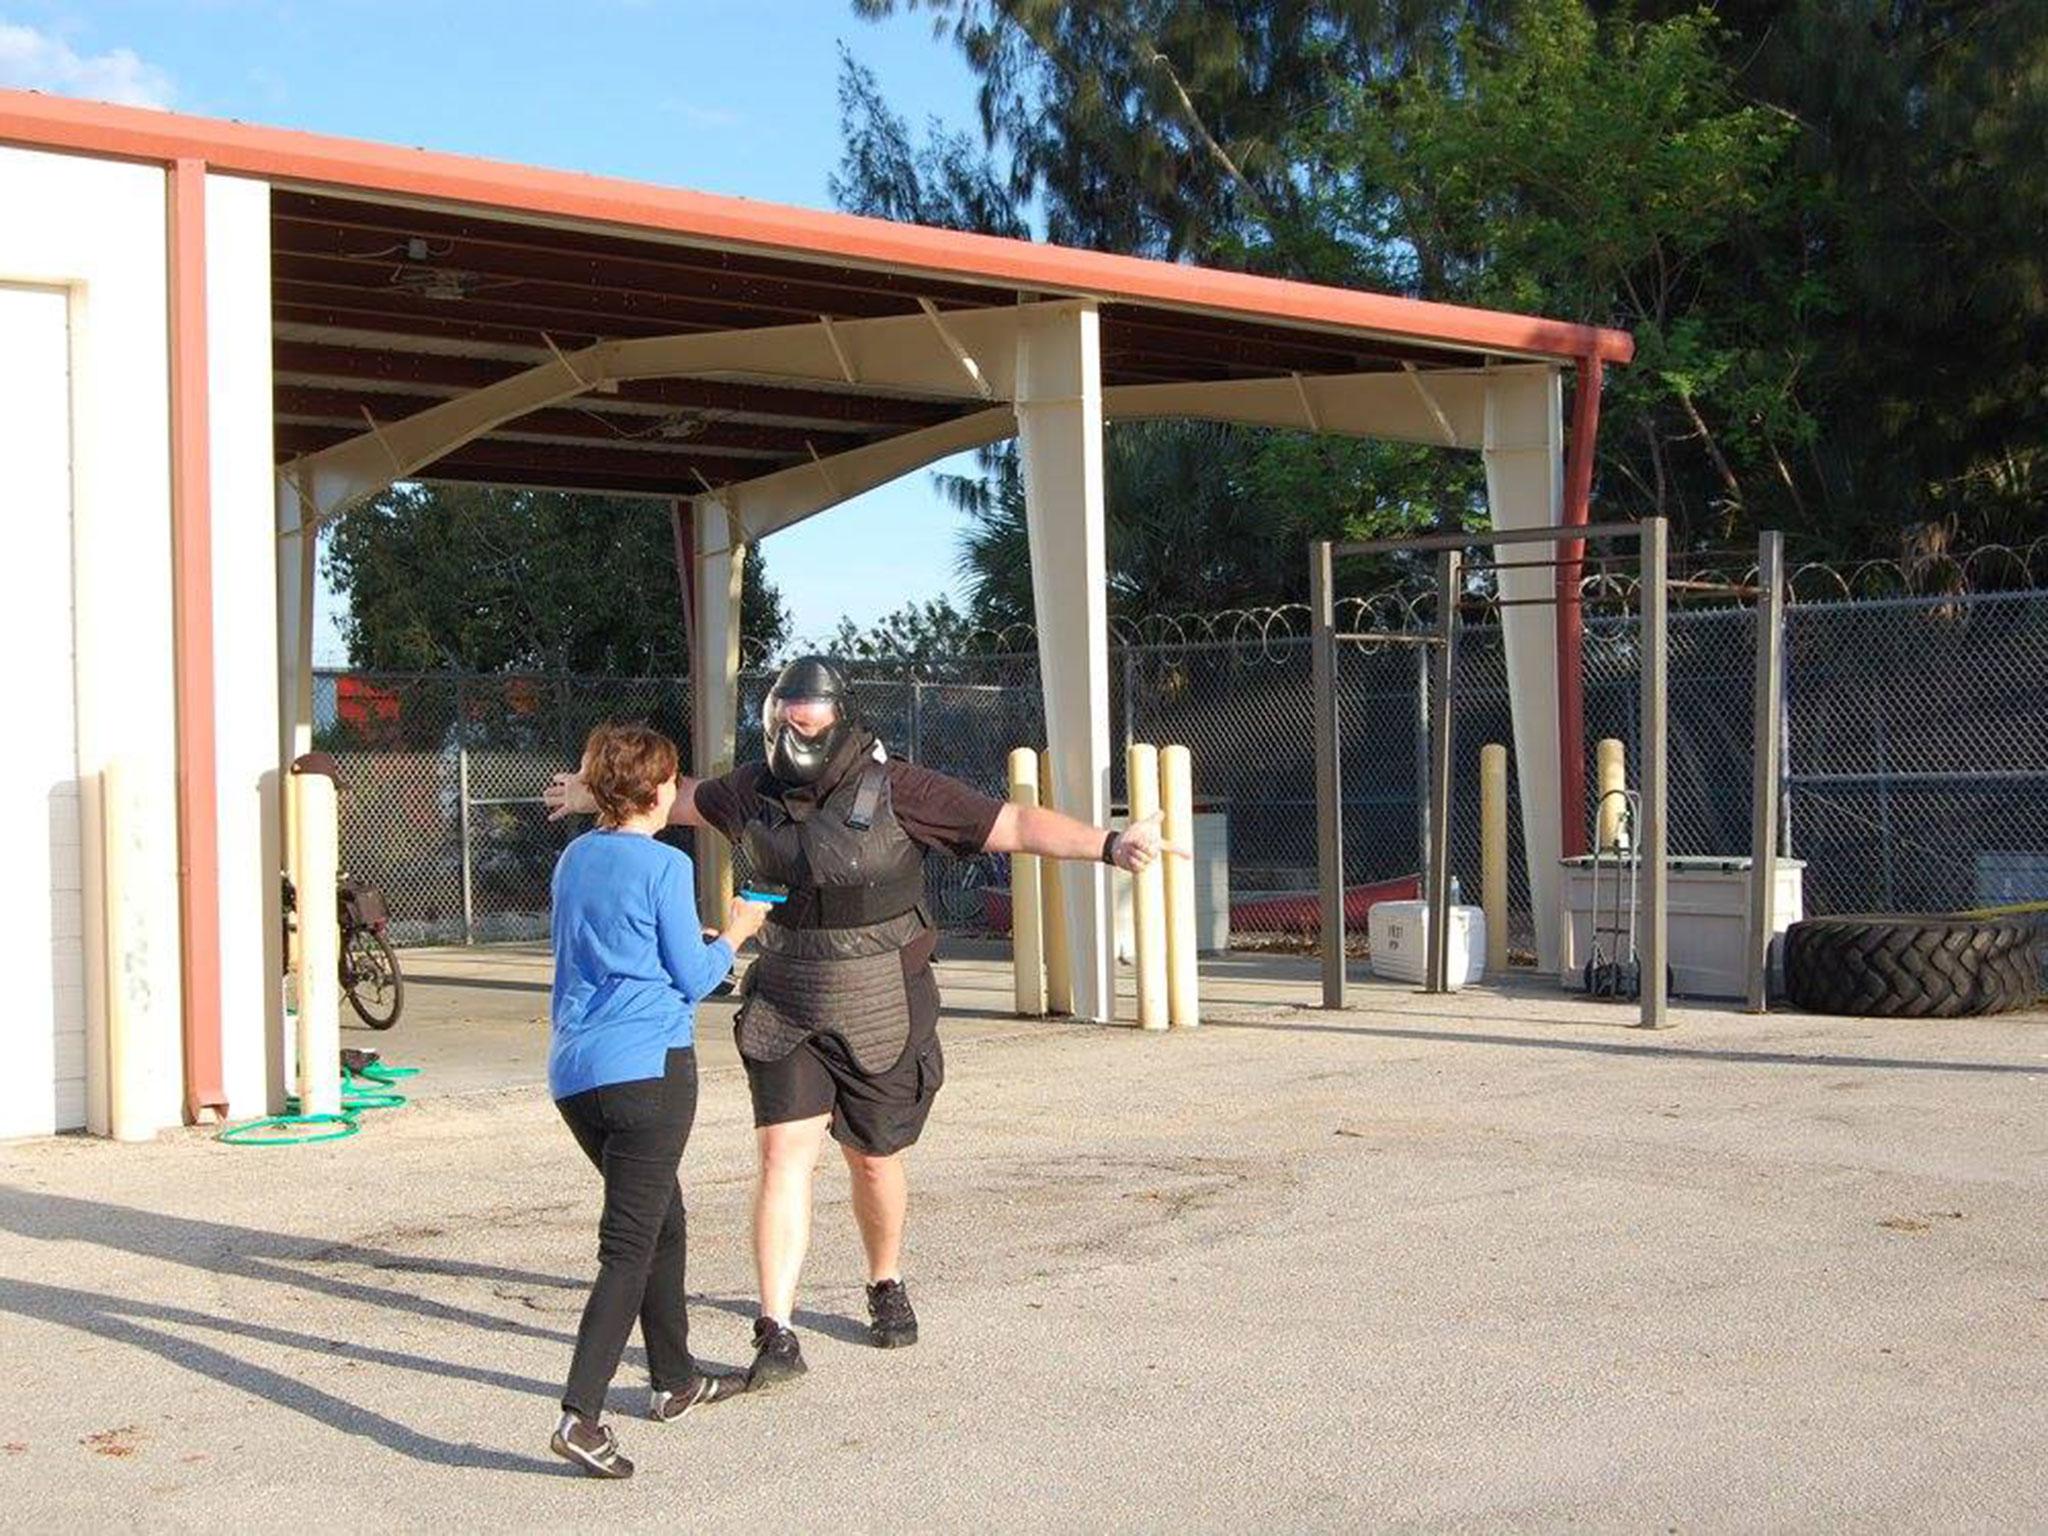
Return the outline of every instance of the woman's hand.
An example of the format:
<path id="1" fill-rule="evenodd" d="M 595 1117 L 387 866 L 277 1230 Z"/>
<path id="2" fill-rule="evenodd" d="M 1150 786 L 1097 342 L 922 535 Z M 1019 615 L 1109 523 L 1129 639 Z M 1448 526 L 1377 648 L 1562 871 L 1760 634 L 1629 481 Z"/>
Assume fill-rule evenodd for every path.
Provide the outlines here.
<path id="1" fill-rule="evenodd" d="M 770 904 L 734 898 L 730 904 L 725 927 L 720 935 L 735 951 L 759 933 L 772 909 Z"/>
<path id="2" fill-rule="evenodd" d="M 552 822 L 573 814 L 593 814 L 596 810 L 596 804 L 579 772 L 557 773 L 553 779 L 542 791 L 542 799 L 548 811 L 547 819 Z"/>

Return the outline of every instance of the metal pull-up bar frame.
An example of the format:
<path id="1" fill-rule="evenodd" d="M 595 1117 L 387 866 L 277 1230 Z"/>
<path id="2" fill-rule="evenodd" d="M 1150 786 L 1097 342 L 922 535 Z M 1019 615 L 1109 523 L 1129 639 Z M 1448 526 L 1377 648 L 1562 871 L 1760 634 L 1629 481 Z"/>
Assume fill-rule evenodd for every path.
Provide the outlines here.
<path id="1" fill-rule="evenodd" d="M 1465 550 L 1507 545 L 1637 540 L 1640 552 L 1641 656 L 1639 680 L 1643 755 L 1638 857 L 1642 869 L 1637 948 L 1641 957 L 1640 1024 L 1647 1028 L 1667 1028 L 1668 836 L 1666 762 L 1668 665 L 1667 614 L 1668 527 L 1661 517 L 1635 523 L 1571 525 L 1311 544 L 1310 571 L 1323 1007 L 1343 1008 L 1347 984 L 1344 921 L 1343 827 L 1336 686 L 1337 645 L 1342 642 L 1421 644 L 1431 648 L 1433 677 L 1429 705 L 1429 829 L 1425 991 L 1448 992 L 1452 686 Z M 1339 634 L 1335 624 L 1334 562 L 1341 557 L 1396 553 L 1436 555 L 1439 602 L 1437 629 L 1429 635 Z M 1567 814 L 1583 814 L 1583 807 L 1566 807 Z"/>

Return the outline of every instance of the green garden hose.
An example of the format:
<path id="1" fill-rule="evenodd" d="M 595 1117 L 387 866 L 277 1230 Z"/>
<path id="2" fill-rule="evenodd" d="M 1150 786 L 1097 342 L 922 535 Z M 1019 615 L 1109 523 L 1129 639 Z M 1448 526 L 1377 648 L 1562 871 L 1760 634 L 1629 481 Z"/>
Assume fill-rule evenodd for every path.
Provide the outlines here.
<path id="1" fill-rule="evenodd" d="M 218 1133 L 216 1139 L 226 1144 L 248 1146 L 291 1145 L 336 1140 L 354 1135 L 360 1127 L 356 1116 L 350 1113 L 311 1115 L 288 1114 L 261 1118 L 225 1128 Z M 280 1131 L 295 1131 L 313 1127 L 327 1127 L 302 1134 L 271 1134 Z"/>
<path id="2" fill-rule="evenodd" d="M 357 1070 L 342 1067 L 342 1112 L 338 1114 L 300 1115 L 300 1102 L 295 1095 L 286 1098 L 286 1113 L 250 1121 L 222 1129 L 215 1139 L 233 1145 L 290 1145 L 339 1140 L 353 1135 L 360 1127 L 359 1114 L 365 1110 L 397 1108 L 409 1102 L 405 1095 L 391 1090 L 394 1083 L 418 1075 L 420 1068 L 390 1066 L 374 1061 Z"/>

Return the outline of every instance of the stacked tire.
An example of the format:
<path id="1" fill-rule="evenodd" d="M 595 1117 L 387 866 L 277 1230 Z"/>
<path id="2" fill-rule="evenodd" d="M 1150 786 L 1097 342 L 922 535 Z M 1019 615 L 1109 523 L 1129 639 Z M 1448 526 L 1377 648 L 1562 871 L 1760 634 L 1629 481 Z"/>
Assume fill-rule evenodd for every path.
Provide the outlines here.
<path id="1" fill-rule="evenodd" d="M 2041 994 L 2040 933 L 2024 918 L 1982 920 L 1940 916 L 1841 916 L 1799 921 L 1790 926 L 1785 939 L 1784 968 L 1787 997 L 1796 1006 L 1812 1012 L 1875 1017 L 1954 1018 L 2000 1013 L 2030 1007 Z"/>

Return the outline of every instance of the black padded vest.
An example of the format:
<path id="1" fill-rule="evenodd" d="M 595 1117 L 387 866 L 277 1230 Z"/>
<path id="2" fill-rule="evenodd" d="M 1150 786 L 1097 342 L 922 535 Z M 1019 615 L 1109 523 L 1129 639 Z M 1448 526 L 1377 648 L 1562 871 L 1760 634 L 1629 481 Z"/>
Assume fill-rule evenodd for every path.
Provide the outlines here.
<path id="1" fill-rule="evenodd" d="M 744 829 L 742 845 L 756 878 L 787 886 L 790 898 L 770 915 L 773 926 L 798 929 L 851 929 L 885 923 L 917 909 L 924 897 L 923 853 L 903 829 L 894 814 L 886 763 L 864 758 L 818 804 L 795 811 L 768 797 Z"/>

